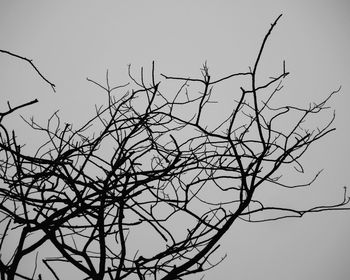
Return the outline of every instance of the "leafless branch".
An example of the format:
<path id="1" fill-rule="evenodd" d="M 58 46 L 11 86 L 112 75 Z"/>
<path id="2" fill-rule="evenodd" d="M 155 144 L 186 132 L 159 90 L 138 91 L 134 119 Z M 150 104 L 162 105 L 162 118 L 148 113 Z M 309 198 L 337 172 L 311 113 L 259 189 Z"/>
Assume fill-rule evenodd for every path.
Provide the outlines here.
<path id="1" fill-rule="evenodd" d="M 55 87 L 56 87 L 54 83 L 50 82 L 38 69 L 35 65 L 32 60 L 14 53 L 6 50 L 1 50 L 0 48 L 0 52 L 6 54 L 20 59 L 28 62 L 37 73 L 45 82 L 49 84 L 54 92 L 56 92 Z"/>
<path id="2" fill-rule="evenodd" d="M 153 61 L 148 79 L 143 68 L 137 76 L 128 68 L 130 82 L 112 87 L 107 70 L 105 82 L 86 79 L 105 93 L 105 105 L 96 105 L 94 115 L 78 128 L 62 123 L 57 111 L 43 125 L 32 119 L 25 121 L 43 140 L 34 154 L 26 154 L 15 133 L 2 123 L 3 118 L 26 106 L 34 104 L 36 100 L 11 108 L 0 114 L 0 221 L 4 229 L 0 238 L 0 249 L 4 246 L 9 234 L 15 233 L 19 236 L 10 259 L 0 258 L 1 278 L 13 280 L 15 276 L 33 280 L 37 269 L 31 277 L 16 273 L 22 259 L 39 251 L 46 268 L 50 271 L 55 279 L 60 279 L 60 273 L 51 263 L 69 264 L 81 272 L 83 279 L 154 279 L 171 280 L 206 271 L 223 261 L 216 253 L 222 238 L 239 219 L 249 222 L 274 221 L 291 217 L 301 217 L 307 213 L 348 210 L 349 198 L 345 190 L 338 202 L 301 209 L 280 206 L 282 201 L 275 205 L 259 199 L 257 190 L 263 191 L 266 184 L 278 188 L 282 187 L 287 193 L 292 188 L 297 190 L 316 184 L 319 173 L 301 183 L 284 181 L 284 173 L 295 172 L 300 175 L 305 171 L 301 159 L 310 147 L 333 131 L 335 113 L 328 115 L 329 101 L 340 89 L 331 93 L 321 101 L 302 108 L 292 105 L 272 106 L 272 99 L 283 90 L 283 82 L 288 76 L 284 60 L 278 75 L 258 84 L 257 79 L 261 57 L 279 16 L 265 35 L 252 70 L 248 72 L 240 72 L 213 79 L 206 62 L 201 70 L 202 78 L 185 78 L 162 74 L 158 78 Z M 232 103 L 232 110 L 219 121 L 207 117 L 206 110 L 209 106 L 221 106 L 215 102 L 216 85 L 237 78 L 251 79 L 250 88 L 239 88 L 240 95 Z M 44 256 L 40 249 L 48 243 L 54 247 L 57 255 L 53 257 Z M 176 91 L 165 93 L 168 80 L 179 81 Z M 307 121 L 314 114 L 320 121 L 320 126 L 308 127 Z M 199 93 L 192 90 L 193 83 L 202 88 Z M 285 122 L 286 116 L 295 121 Z M 146 242 L 136 243 L 142 237 Z"/>

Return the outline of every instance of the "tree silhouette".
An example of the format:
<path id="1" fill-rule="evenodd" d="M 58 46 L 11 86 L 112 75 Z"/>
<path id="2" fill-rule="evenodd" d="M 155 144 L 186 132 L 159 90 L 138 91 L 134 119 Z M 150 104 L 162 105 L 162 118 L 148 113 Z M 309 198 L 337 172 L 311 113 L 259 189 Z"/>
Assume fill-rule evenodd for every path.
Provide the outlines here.
<path id="1" fill-rule="evenodd" d="M 280 17 L 273 22 L 264 38 L 253 67 L 246 72 L 236 73 L 215 80 L 211 78 L 207 63 L 203 65 L 200 78 L 175 77 L 161 74 L 161 81 L 157 80 L 154 62 L 148 80 L 142 68 L 138 79 L 128 67 L 130 82 L 120 86 L 111 86 L 107 71 L 105 83 L 86 79 L 105 93 L 107 101 L 105 106 L 95 106 L 95 115 L 78 128 L 68 123 L 62 124 L 58 113 L 54 113 L 44 126 L 32 119 L 26 121 L 31 128 L 46 138 L 34 154 L 28 155 L 23 150 L 23 145 L 17 143 L 16 133 L 6 126 L 3 120 L 21 108 L 32 105 L 36 100 L 13 107 L 9 103 L 7 111 L 0 113 L 0 208 L 2 228 L 0 250 L 12 245 L 11 254 L 2 255 L 0 261 L 1 279 L 43 279 L 42 272 L 37 272 L 38 253 L 45 246 L 53 246 L 58 254 L 54 257 L 40 255 L 43 263 L 56 279 L 60 279 L 60 267 L 74 267 L 84 275 L 82 279 L 182 279 L 186 276 L 208 270 L 221 262 L 214 254 L 221 238 L 238 219 L 250 222 L 274 220 L 290 217 L 300 217 L 307 213 L 344 209 L 349 200 L 345 189 L 343 198 L 336 204 L 299 209 L 271 205 L 260 199 L 255 193 L 267 184 L 287 188 L 300 188 L 308 186 L 315 181 L 319 173 L 310 181 L 302 185 L 284 182 L 281 175 L 292 171 L 304 173 L 300 159 L 310 146 L 333 130 L 334 113 L 321 127 L 305 128 L 304 124 L 312 114 L 320 116 L 329 109 L 327 102 L 339 89 L 331 93 L 323 100 L 304 108 L 286 105 L 274 106 L 271 101 L 282 88 L 282 82 L 289 74 L 283 61 L 280 74 L 261 84 L 257 82 L 257 71 L 266 42 Z M 205 109 L 215 105 L 214 86 L 239 78 L 249 80 L 249 86 L 240 88 L 239 99 L 232 98 L 233 109 L 223 122 L 213 125 Z M 19 272 L 20 263 L 25 256 L 36 254 L 35 266 L 30 276 Z M 42 78 L 54 89 L 54 85 L 45 78 L 30 60 L 6 51 L 1 52 L 29 61 Z M 179 83 L 177 92 L 172 92 L 167 88 L 166 83 Z M 202 88 L 199 94 L 190 91 L 191 84 Z M 16 242 L 8 242 L 16 237 Z"/>

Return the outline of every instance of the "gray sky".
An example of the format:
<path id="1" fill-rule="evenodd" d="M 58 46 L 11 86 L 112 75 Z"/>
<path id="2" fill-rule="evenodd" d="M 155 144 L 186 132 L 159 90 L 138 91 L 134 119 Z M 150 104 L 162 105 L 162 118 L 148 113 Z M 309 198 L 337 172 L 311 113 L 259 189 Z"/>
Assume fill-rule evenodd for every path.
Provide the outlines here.
<path id="1" fill-rule="evenodd" d="M 301 205 L 312 205 L 316 203 L 333 203 L 341 199 L 344 186 L 349 184 L 348 160 L 350 156 L 350 149 L 348 144 L 350 112 L 349 107 L 350 23 L 350 4 L 347 0 L 325 1 L 171 1 L 10 1 L 0 0 L 0 48 L 31 58 L 48 79 L 56 84 L 57 93 L 53 93 L 48 85 L 44 83 L 28 65 L 11 57 L 0 54 L 1 109 L 8 99 L 13 105 L 36 98 L 40 103 L 21 112 L 27 117 L 33 115 L 38 119 L 44 120 L 58 108 L 64 121 L 78 122 L 91 115 L 92 105 L 105 101 L 98 89 L 86 81 L 86 76 L 103 82 L 107 68 L 110 73 L 110 79 L 116 84 L 127 83 L 127 64 L 131 63 L 135 72 L 142 66 L 149 70 L 154 59 L 158 73 L 195 77 L 200 75 L 199 69 L 206 60 L 213 76 L 220 77 L 236 72 L 247 71 L 254 61 L 263 38 L 270 25 L 279 14 L 284 13 L 266 47 L 261 66 L 261 76 L 267 76 L 280 70 L 284 59 L 291 74 L 285 82 L 282 102 L 304 105 L 320 100 L 341 85 L 343 90 L 331 103 L 337 114 L 336 125 L 337 131 L 319 142 L 305 157 L 306 172 L 311 176 L 320 169 L 325 169 L 313 188 L 305 191 L 298 195 Z M 305 218 L 258 224 L 237 223 L 225 237 L 219 254 L 228 255 L 223 263 L 208 273 L 206 279 L 236 279 L 245 280 L 262 279 L 337 280 L 348 279 L 350 259 L 350 213 L 334 212 L 304 216 Z M 270 199 L 284 199 L 279 194 L 273 193 Z"/>

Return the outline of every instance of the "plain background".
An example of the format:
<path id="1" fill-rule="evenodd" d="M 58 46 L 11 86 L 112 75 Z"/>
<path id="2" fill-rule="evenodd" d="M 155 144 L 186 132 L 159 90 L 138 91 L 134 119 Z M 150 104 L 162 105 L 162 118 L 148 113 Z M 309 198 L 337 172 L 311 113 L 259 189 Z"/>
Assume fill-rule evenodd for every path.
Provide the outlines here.
<path id="1" fill-rule="evenodd" d="M 221 77 L 235 72 L 246 71 L 252 66 L 263 38 L 270 25 L 279 14 L 284 13 L 266 47 L 261 66 L 261 77 L 266 77 L 281 70 L 282 61 L 286 60 L 287 70 L 291 73 L 284 85 L 283 102 L 305 105 L 313 101 L 319 101 L 332 91 L 342 86 L 341 94 L 337 95 L 330 103 L 336 111 L 336 132 L 328 136 L 315 145 L 305 157 L 306 180 L 323 167 L 324 171 L 312 188 L 294 195 L 300 200 L 300 205 L 314 206 L 318 203 L 334 203 L 342 199 L 343 187 L 350 182 L 348 163 L 350 152 L 348 143 L 350 114 L 349 110 L 350 20 L 350 5 L 348 0 L 324 1 L 317 0 L 299 1 L 144 1 L 10 1 L 0 0 L 0 48 L 31 58 L 43 74 L 57 86 L 57 93 L 52 91 L 25 62 L 0 54 L 0 109 L 5 108 L 7 100 L 13 105 L 38 98 L 39 104 L 20 112 L 25 117 L 33 116 L 43 121 L 59 108 L 63 121 L 79 123 L 92 113 L 93 105 L 103 103 L 104 99 L 98 89 L 86 81 L 86 76 L 103 82 L 107 68 L 113 84 L 127 83 L 127 64 L 131 63 L 136 72 L 142 66 L 149 70 L 154 59 L 158 73 L 196 77 L 200 75 L 199 68 L 207 61 L 213 77 Z M 205 279 L 233 279 L 248 280 L 259 279 L 340 280 L 347 279 L 350 272 L 350 212 L 329 212 L 269 223 L 251 224 L 240 222 L 235 225 L 222 241 L 217 257 L 227 254 L 227 258 L 217 267 L 206 273 Z M 11 125 L 23 132 L 21 138 L 30 146 L 35 142 L 18 117 L 13 119 Z M 283 196 L 272 192 L 270 201 L 283 202 Z M 31 271 L 32 263 L 21 263 L 22 269 Z M 200 274 L 188 279 L 200 279 Z M 291 176 L 292 182 L 301 179 Z"/>

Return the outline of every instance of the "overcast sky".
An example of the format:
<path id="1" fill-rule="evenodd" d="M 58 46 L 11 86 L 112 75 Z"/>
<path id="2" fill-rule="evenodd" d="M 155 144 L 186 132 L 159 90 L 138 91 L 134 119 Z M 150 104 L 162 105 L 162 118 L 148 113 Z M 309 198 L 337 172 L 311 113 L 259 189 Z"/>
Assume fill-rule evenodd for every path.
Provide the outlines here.
<path id="1" fill-rule="evenodd" d="M 148 70 L 155 59 L 157 72 L 172 75 L 198 77 L 200 68 L 206 60 L 214 77 L 220 77 L 236 72 L 246 71 L 252 66 L 263 38 L 272 23 L 279 14 L 284 14 L 268 42 L 261 66 L 263 76 L 279 71 L 284 59 L 291 74 L 285 82 L 284 100 L 300 105 L 319 100 L 342 85 L 341 93 L 331 103 L 337 114 L 335 124 L 337 131 L 319 142 L 304 159 L 310 176 L 320 169 L 324 171 L 310 193 L 302 193 L 310 199 L 310 203 L 333 203 L 342 198 L 343 187 L 350 182 L 349 164 L 350 150 L 348 142 L 350 114 L 350 70 L 350 4 L 348 0 L 280 1 L 153 1 L 10 1 L 0 0 L 0 48 L 31 58 L 48 79 L 56 84 L 56 94 L 36 74 L 30 67 L 22 61 L 0 54 L 0 108 L 4 108 L 6 101 L 16 104 L 38 98 L 39 104 L 23 110 L 22 114 L 44 120 L 53 112 L 59 109 L 64 120 L 78 123 L 91 114 L 93 105 L 104 101 L 101 93 L 86 81 L 86 76 L 102 82 L 108 68 L 112 82 L 119 85 L 127 82 L 127 65 L 131 63 L 136 72 L 142 65 Z M 311 280 L 347 280 L 350 273 L 350 213 L 334 212 L 306 216 L 302 219 L 290 219 L 272 223 L 256 224 L 237 223 L 225 237 L 219 254 L 227 254 L 225 261 L 207 274 L 205 279 L 276 280 Z M 198 275 L 190 279 L 199 279 Z"/>

